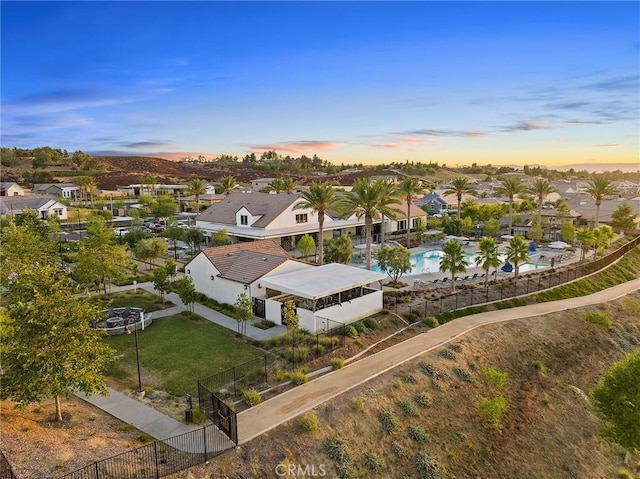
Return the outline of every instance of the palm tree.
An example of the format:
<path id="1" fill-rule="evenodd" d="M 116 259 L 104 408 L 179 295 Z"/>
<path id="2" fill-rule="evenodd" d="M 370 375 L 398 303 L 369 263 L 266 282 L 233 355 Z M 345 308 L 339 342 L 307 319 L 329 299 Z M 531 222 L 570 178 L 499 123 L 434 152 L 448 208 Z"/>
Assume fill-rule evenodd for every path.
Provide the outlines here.
<path id="1" fill-rule="evenodd" d="M 534 182 L 530 188 L 529 187 L 529 192 L 534 195 L 538 199 L 537 206 L 538 210 L 537 225 L 540 226 L 541 224 L 541 215 L 542 207 L 547 196 L 555 192 L 559 191 L 556 187 L 550 184 L 549 181 L 543 178 L 537 178 Z"/>
<path id="2" fill-rule="evenodd" d="M 592 230 L 594 251 L 594 259 L 596 259 L 598 251 L 600 251 L 609 245 L 610 241 L 615 238 L 616 235 L 613 231 L 611 227 L 607 225 L 604 225 Z"/>
<path id="3" fill-rule="evenodd" d="M 575 240 L 580 244 L 581 248 L 581 256 L 580 260 L 584 261 L 586 257 L 586 254 L 594 243 L 593 231 L 587 228 L 581 228 L 576 231 Z"/>
<path id="4" fill-rule="evenodd" d="M 98 187 L 94 179 L 90 176 L 88 176 L 85 181 L 84 186 L 86 192 L 90 197 L 91 205 L 93 205 L 93 194 L 94 190 Z"/>
<path id="5" fill-rule="evenodd" d="M 200 196 L 206 194 L 206 181 L 203 179 L 194 179 L 188 182 L 188 187 L 190 194 L 194 195 L 196 200 L 196 213 L 199 214 Z"/>
<path id="6" fill-rule="evenodd" d="M 296 188 L 296 184 L 295 180 L 290 177 L 283 177 L 281 181 L 281 185 L 282 191 L 283 191 L 288 194 L 291 194 Z"/>
<path id="7" fill-rule="evenodd" d="M 465 255 L 465 251 L 460 243 L 454 240 L 449 240 L 442 248 L 444 255 L 440 258 L 439 269 L 441 272 L 445 272 L 449 271 L 451 273 L 452 291 L 455 291 L 455 277 L 456 273 L 464 273 L 469 265 L 468 261 Z"/>
<path id="8" fill-rule="evenodd" d="M 391 196 L 396 197 L 398 194 L 395 184 L 392 180 L 388 179 L 382 179 L 384 186 L 385 190 L 380 193 L 383 196 Z M 381 215 L 380 236 L 380 245 L 384 247 L 386 238 L 385 237 L 386 229 L 385 225 L 386 221 L 386 218 L 384 214 Z"/>
<path id="9" fill-rule="evenodd" d="M 529 252 L 527 243 L 522 236 L 515 236 L 509 240 L 506 249 L 506 259 L 513 264 L 515 272 L 515 281 L 517 281 L 519 276 L 519 268 L 521 263 L 526 262 L 529 258 Z"/>
<path id="10" fill-rule="evenodd" d="M 512 177 L 507 177 L 501 181 L 501 185 L 494 190 L 497 195 L 507 197 L 509 200 L 509 225 L 508 234 L 511 234 L 513 223 L 513 207 L 514 197 L 525 192 L 526 188 L 519 178 Z"/>
<path id="11" fill-rule="evenodd" d="M 407 240 L 406 247 L 410 249 L 410 235 L 411 231 L 410 216 L 410 207 L 412 203 L 418 196 L 423 194 L 425 190 L 420 179 L 408 175 L 397 185 L 396 189 L 401 199 L 405 201 L 407 209 Z"/>
<path id="12" fill-rule="evenodd" d="M 235 189 L 239 188 L 240 185 L 238 184 L 236 179 L 231 175 L 221 177 L 218 181 L 218 184 L 221 188 L 224 194 L 228 195 Z"/>
<path id="13" fill-rule="evenodd" d="M 489 237 L 483 237 L 481 241 L 478 244 L 478 249 L 475 261 L 476 265 L 481 266 L 485 272 L 485 286 L 488 286 L 489 274 L 489 269 L 492 267 L 497 269 L 501 262 L 501 260 L 498 251 L 498 246 L 493 238 Z"/>
<path id="14" fill-rule="evenodd" d="M 80 193 L 80 204 L 83 204 L 83 199 L 86 204 L 86 199 L 87 189 L 86 187 L 90 179 L 88 176 L 81 176 L 76 178 L 75 182 L 78 187 L 79 187 Z"/>
<path id="15" fill-rule="evenodd" d="M 371 270 L 371 241 L 373 225 L 373 219 L 383 215 L 391 218 L 395 218 L 395 212 L 391 206 L 396 203 L 397 197 L 388 194 L 388 188 L 386 182 L 381 179 L 371 180 L 366 178 L 362 178 L 355 181 L 351 191 L 345 193 L 339 200 L 336 205 L 337 209 L 341 212 L 343 219 L 354 215 L 359 219 L 364 217 L 365 225 L 366 251 L 366 268 Z"/>
<path id="16" fill-rule="evenodd" d="M 475 190 L 467 179 L 463 177 L 457 177 L 450 182 L 451 187 L 444 191 L 444 195 L 447 196 L 455 194 L 457 201 L 457 218 L 460 220 L 462 194 L 472 194 Z"/>
<path id="17" fill-rule="evenodd" d="M 594 225 L 597 229 L 599 225 L 600 206 L 605 196 L 612 196 L 618 194 L 616 189 L 609 180 L 603 177 L 594 177 L 585 191 L 595 200 L 596 212 Z"/>
<path id="18" fill-rule="evenodd" d="M 276 177 L 271 181 L 266 189 L 270 192 L 273 191 L 277 194 L 284 190 L 283 183 L 283 179 L 279 177 Z"/>
<path id="19" fill-rule="evenodd" d="M 311 209 L 318 214 L 318 245 L 319 253 L 318 260 L 319 264 L 323 264 L 323 231 L 325 214 L 335 206 L 338 200 L 335 195 L 335 191 L 329 183 L 319 183 L 314 182 L 309 185 L 309 189 L 303 192 L 301 196 L 303 200 L 295 204 L 294 209 L 300 209 L 307 208 Z"/>

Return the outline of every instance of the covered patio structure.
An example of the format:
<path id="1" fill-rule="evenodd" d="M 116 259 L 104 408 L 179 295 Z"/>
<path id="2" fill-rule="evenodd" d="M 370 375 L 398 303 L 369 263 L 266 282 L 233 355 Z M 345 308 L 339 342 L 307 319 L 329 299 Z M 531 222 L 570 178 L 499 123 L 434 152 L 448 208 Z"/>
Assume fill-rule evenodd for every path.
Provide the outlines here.
<path id="1" fill-rule="evenodd" d="M 294 301 L 299 319 L 299 328 L 313 333 L 330 329 L 342 324 L 348 324 L 380 311 L 383 307 L 382 281 L 386 279 L 386 274 L 335 263 L 333 263 L 303 270 L 271 276 L 261 279 L 260 287 L 266 289 L 265 298 L 265 318 L 282 325 L 282 306 L 288 300 Z"/>

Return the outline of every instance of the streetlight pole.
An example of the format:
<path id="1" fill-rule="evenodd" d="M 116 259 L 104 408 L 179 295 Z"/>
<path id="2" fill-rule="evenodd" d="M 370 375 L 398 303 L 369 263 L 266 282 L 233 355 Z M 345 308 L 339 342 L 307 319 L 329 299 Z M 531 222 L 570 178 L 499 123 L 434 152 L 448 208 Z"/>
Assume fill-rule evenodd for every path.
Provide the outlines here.
<path id="1" fill-rule="evenodd" d="M 140 358 L 139 360 L 139 348 L 137 328 L 134 326 L 135 349 L 136 351 L 137 374 L 138 380 L 138 387 L 137 391 L 140 395 L 143 391 L 141 383 Z M 127 326 L 126 331 L 127 334 L 131 334 L 131 331 Z"/>

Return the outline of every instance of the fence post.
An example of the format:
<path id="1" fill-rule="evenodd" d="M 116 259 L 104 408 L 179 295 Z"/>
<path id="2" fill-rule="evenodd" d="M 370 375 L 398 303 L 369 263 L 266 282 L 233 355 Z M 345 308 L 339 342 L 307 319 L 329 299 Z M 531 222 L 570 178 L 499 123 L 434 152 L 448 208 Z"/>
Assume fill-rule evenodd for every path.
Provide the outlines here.
<path id="1" fill-rule="evenodd" d="M 155 465 L 156 475 L 156 479 L 159 479 L 160 477 L 158 463 L 158 462 L 157 441 L 154 441 L 154 451 Z"/>
<path id="2" fill-rule="evenodd" d="M 266 354 L 262 357 L 264 357 L 264 369 L 265 383 L 268 383 L 268 377 L 267 362 L 267 358 Z"/>
<path id="3" fill-rule="evenodd" d="M 207 460 L 207 444 L 206 431 L 206 427 L 207 426 L 203 427 L 203 443 L 204 457 L 205 463 Z"/>
<path id="4" fill-rule="evenodd" d="M 99 479 L 99 473 L 98 462 L 93 463 L 95 464 L 95 469 L 96 479 Z"/>
<path id="5" fill-rule="evenodd" d="M 233 373 L 233 377 L 234 393 L 235 394 L 237 393 L 236 386 L 236 370 L 235 365 L 232 369 Z"/>

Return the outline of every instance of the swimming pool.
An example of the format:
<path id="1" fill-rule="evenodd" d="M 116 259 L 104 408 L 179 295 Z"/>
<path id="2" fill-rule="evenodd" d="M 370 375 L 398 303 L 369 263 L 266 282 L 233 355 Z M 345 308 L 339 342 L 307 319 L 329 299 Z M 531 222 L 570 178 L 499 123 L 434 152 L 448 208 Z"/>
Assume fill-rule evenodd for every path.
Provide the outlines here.
<path id="1" fill-rule="evenodd" d="M 440 258 L 444 255 L 443 251 L 438 249 L 434 249 L 411 255 L 410 260 L 413 269 L 405 275 L 413 275 L 433 273 L 439 273 Z M 546 267 L 546 265 L 541 265 L 536 263 L 528 262 L 520 265 L 519 272 L 522 273 L 531 271 Z M 465 252 L 465 256 L 470 268 L 477 267 L 475 263 L 476 253 Z M 372 271 L 382 272 L 377 264 L 373 264 L 371 268 Z M 502 263 L 504 263 L 504 256 L 501 256 Z"/>

